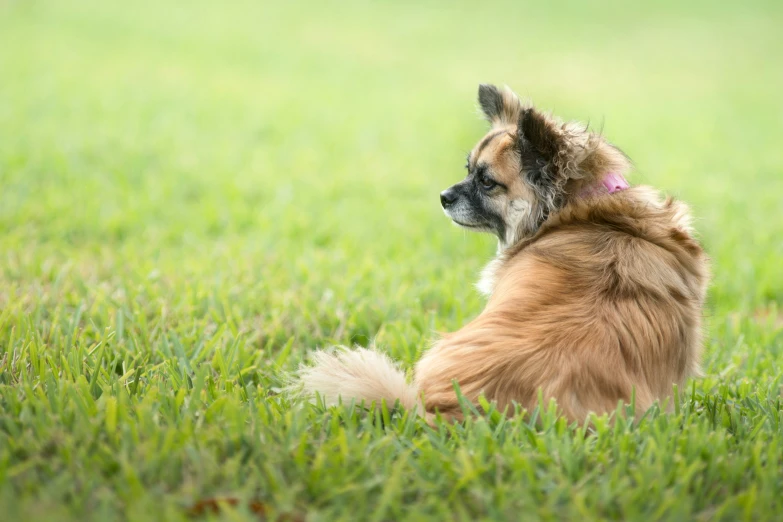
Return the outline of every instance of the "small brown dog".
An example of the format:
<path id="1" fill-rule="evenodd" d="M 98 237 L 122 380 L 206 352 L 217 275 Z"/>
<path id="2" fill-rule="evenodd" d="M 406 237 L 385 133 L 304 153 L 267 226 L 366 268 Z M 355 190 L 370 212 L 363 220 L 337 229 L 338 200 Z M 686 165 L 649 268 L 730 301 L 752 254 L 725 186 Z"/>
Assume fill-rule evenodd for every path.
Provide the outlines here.
<path id="1" fill-rule="evenodd" d="M 631 164 L 623 153 L 583 125 L 562 122 L 524 103 L 510 90 L 482 84 L 479 89 L 479 103 L 492 128 L 468 155 L 467 178 L 441 193 L 441 203 L 448 217 L 463 227 L 494 233 L 499 239 L 498 255 L 483 271 L 479 287 L 489 298 L 482 314 L 458 331 L 444 336 L 417 362 L 414 383 L 408 383 L 403 372 L 384 354 L 365 348 L 315 353 L 313 365 L 300 370 L 302 387 L 307 394 L 320 393 L 327 403 L 396 401 L 430 418 L 436 411 L 448 418 L 462 418 L 453 384 L 456 380 L 464 396 L 475 403 L 481 394 L 504 410 L 515 402 L 530 410 L 537 405 L 539 389 L 545 399 L 555 398 L 562 415 L 582 423 L 590 412 L 607 413 L 634 395 L 637 413 L 671 394 L 672 387 L 699 373 L 702 308 L 708 276 L 707 258 L 691 233 L 687 206 L 669 199 L 662 201 L 650 187 L 629 187 L 624 177 Z"/>

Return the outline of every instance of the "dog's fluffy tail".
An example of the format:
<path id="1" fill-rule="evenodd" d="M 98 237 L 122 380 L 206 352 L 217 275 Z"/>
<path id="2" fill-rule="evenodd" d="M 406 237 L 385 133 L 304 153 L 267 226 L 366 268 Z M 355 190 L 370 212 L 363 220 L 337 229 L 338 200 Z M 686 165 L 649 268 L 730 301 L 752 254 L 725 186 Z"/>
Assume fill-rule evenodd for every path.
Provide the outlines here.
<path id="1" fill-rule="evenodd" d="M 362 348 L 349 349 L 341 348 L 334 352 L 322 351 L 314 353 L 312 365 L 301 368 L 299 374 L 300 391 L 306 396 L 313 397 L 318 393 L 328 405 L 351 402 L 380 405 L 383 399 L 390 408 L 397 400 L 405 408 L 418 414 L 423 411 L 416 387 L 406 381 L 405 374 L 388 356 L 372 349 Z"/>

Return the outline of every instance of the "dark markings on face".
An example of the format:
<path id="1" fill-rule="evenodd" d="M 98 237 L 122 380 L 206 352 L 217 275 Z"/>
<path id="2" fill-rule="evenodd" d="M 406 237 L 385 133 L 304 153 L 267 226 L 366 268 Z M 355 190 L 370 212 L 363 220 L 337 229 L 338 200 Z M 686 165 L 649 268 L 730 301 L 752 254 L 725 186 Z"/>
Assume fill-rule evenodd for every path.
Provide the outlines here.
<path id="1" fill-rule="evenodd" d="M 473 211 L 495 231 L 499 238 L 505 237 L 505 224 L 502 218 L 491 208 L 490 197 L 482 188 L 476 178 L 468 185 L 467 196 L 469 204 Z"/>
<path id="2" fill-rule="evenodd" d="M 492 191 L 506 190 L 502 185 L 498 185 L 489 190 L 483 187 L 480 180 L 482 175 L 491 177 L 487 165 L 482 164 L 471 169 L 467 178 L 451 188 L 458 196 L 463 209 L 468 212 L 467 219 L 472 223 L 481 224 L 493 230 L 500 239 L 505 237 L 506 226 L 501 216 L 492 207 Z"/>
<path id="3" fill-rule="evenodd" d="M 506 130 L 501 129 L 487 134 L 475 148 L 475 152 L 471 155 L 476 161 L 480 157 L 481 153 L 494 139 L 503 134 L 507 134 Z"/>

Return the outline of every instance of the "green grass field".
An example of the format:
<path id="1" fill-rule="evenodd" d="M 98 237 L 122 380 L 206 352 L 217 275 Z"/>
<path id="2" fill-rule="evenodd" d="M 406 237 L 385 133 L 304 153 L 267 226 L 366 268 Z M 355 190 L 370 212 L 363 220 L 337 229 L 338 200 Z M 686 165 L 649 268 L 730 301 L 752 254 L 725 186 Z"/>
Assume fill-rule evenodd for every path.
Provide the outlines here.
<path id="1" fill-rule="evenodd" d="M 781 520 L 783 514 L 783 4 L 692 2 L 605 3 L 367 2 L 138 2 L 0 1 L 0 520 L 187 520 L 189 506 L 207 498 L 236 498 L 239 503 L 205 519 L 254 520 L 250 502 L 265 503 L 268 519 L 345 520 Z M 704 362 L 706 376 L 680 390 L 675 414 L 652 411 L 640 421 L 597 419 L 594 434 L 556 418 L 547 404 L 531 416 L 502 420 L 497 413 L 433 430 L 401 412 L 369 415 L 355 407 L 329 410 L 291 401 L 279 392 L 285 376 L 318 347 L 373 341 L 410 367 L 438 331 L 454 330 L 481 311 L 483 302 L 471 284 L 496 247 L 491 237 L 471 235 L 451 225 L 439 209 L 438 192 L 463 176 L 464 155 L 486 129 L 476 110 L 475 93 L 479 82 L 505 83 L 561 116 L 589 121 L 636 160 L 631 182 L 652 184 L 691 203 L 703 242 L 713 261 Z"/>

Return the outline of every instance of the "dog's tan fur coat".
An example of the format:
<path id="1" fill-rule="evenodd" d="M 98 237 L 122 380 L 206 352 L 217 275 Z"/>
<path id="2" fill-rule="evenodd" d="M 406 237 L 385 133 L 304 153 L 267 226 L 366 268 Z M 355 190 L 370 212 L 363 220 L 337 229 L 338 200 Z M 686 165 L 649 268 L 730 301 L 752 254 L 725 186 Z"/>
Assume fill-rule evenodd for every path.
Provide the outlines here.
<path id="1" fill-rule="evenodd" d="M 499 129 L 508 133 L 479 143 L 468 163 L 489 165 L 493 176 L 507 188 L 488 199 L 512 232 L 501 236 L 499 254 L 483 273 L 481 287 L 490 296 L 484 312 L 457 332 L 445 335 L 417 362 L 412 384 L 386 356 L 366 348 L 316 353 L 314 364 L 301 370 L 301 382 L 307 394 L 320 393 L 330 405 L 340 400 L 399 402 L 429 417 L 437 411 L 447 418 L 462 418 L 453 385 L 456 380 L 464 396 L 475 403 L 481 394 L 503 409 L 517 403 L 530 410 L 537 404 L 539 391 L 546 400 L 555 399 L 563 416 L 582 423 L 590 412 L 607 413 L 634 395 L 638 413 L 671 394 L 672 387 L 699 373 L 702 307 L 708 276 L 707 259 L 691 233 L 687 208 L 682 203 L 660 198 L 651 188 L 635 187 L 617 193 L 582 196 L 584 187 L 595 183 L 607 171 L 624 172 L 629 165 L 624 156 L 598 135 L 535 112 L 536 122 L 559 145 L 552 161 L 557 200 L 548 201 L 524 178 L 525 154 L 514 153 L 525 106 L 506 89 L 495 112 L 485 109 L 496 135 Z M 533 210 L 552 207 L 537 225 Z M 531 210 L 529 218 L 514 212 L 527 205 Z M 559 153 L 562 167 L 555 165 Z"/>

